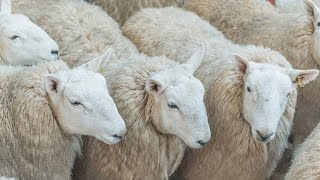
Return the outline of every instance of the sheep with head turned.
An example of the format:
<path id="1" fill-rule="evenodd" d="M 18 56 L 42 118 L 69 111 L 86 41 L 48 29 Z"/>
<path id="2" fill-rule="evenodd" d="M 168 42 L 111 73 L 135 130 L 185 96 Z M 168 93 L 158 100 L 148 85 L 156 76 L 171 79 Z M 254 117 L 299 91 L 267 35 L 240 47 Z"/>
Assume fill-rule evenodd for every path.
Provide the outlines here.
<path id="1" fill-rule="evenodd" d="M 310 0 L 303 0 L 306 11 L 301 11 L 294 13 L 281 13 L 275 10 L 270 3 L 256 0 L 245 0 L 241 1 L 233 0 L 188 0 L 184 5 L 185 9 L 195 12 L 202 18 L 209 21 L 211 24 L 221 30 L 227 38 L 241 44 L 249 44 L 262 45 L 278 51 L 283 54 L 294 67 L 306 69 L 307 68 L 313 68 L 318 69 L 320 64 L 320 40 L 319 17 L 320 11 L 317 5 Z M 295 121 L 292 132 L 293 136 L 294 147 L 301 143 L 312 131 L 315 126 L 319 123 L 320 109 L 319 99 L 320 95 L 317 90 L 320 83 L 320 79 L 318 77 L 317 80 L 301 90 L 298 97 L 297 111 L 295 115 Z"/>
<path id="2" fill-rule="evenodd" d="M 1 136 L 0 142 L 1 146 L 0 151 L 0 174 L 19 179 L 70 179 L 71 171 L 77 153 L 80 152 L 80 135 L 91 135 L 108 144 L 113 144 L 120 141 L 126 130 L 125 124 L 123 120 L 120 116 L 114 103 L 107 90 L 105 79 L 100 75 L 89 70 L 97 71 L 100 66 L 106 62 L 103 59 L 97 58 L 80 67 L 70 69 L 61 61 L 50 62 L 31 67 L 12 67 L 8 69 L 5 65 L 0 67 L 0 78 L 3 82 L 0 87 L 1 98 L 0 117 L 1 128 L 0 132 Z M 105 55 L 110 57 L 110 52 Z"/>
<path id="3" fill-rule="evenodd" d="M 125 37 L 123 36 L 118 24 L 105 12 L 101 8 L 80 0 L 61 0 L 57 1 L 37 0 L 13 0 L 13 11 L 26 14 L 30 19 L 38 24 L 42 28 L 52 37 L 55 39 L 61 48 L 60 56 L 70 67 L 80 65 L 100 55 L 107 49 L 111 47 L 115 50 L 110 62 L 117 61 L 121 59 L 135 59 L 135 55 L 139 55 L 139 53 L 135 46 Z"/>
<path id="4" fill-rule="evenodd" d="M 1 0 L 0 23 L 0 64 L 19 65 L 31 65 L 39 62 L 57 60 L 59 51 L 58 45 L 38 26 L 30 21 L 25 15 L 21 14 L 15 14 L 11 13 L 11 4 L 10 0 Z"/>
<path id="5" fill-rule="evenodd" d="M 182 67 L 189 69 L 187 65 L 179 65 L 162 56 L 153 58 L 140 54 L 134 45 L 126 38 L 122 34 L 117 23 L 100 8 L 79 0 L 50 2 L 42 0 L 29 1 L 18 0 L 15 10 L 23 12 L 45 29 L 54 37 L 62 48 L 61 56 L 68 64 L 72 66 L 86 62 L 88 58 L 95 56 L 105 49 L 111 46 L 115 48 L 115 55 L 103 70 L 105 77 L 108 82 L 110 92 L 116 103 L 121 115 L 125 118 L 129 129 L 126 141 L 117 148 L 124 153 L 117 156 L 102 149 L 110 149 L 105 146 L 98 148 L 102 144 L 89 138 L 84 139 L 83 160 L 78 160 L 77 166 L 83 165 L 83 161 L 88 161 L 90 144 L 94 142 L 99 159 L 88 166 L 100 168 L 104 167 L 103 163 L 109 162 L 108 159 L 118 158 L 118 161 L 113 160 L 107 168 L 117 167 L 129 170 L 126 175 L 130 177 L 132 173 L 145 175 L 149 172 L 151 176 L 167 177 L 176 169 L 183 155 L 186 144 L 193 147 L 204 146 L 210 138 L 210 133 L 202 97 L 203 88 L 200 82 L 194 78 L 190 72 L 186 73 Z M 134 160 L 134 153 L 139 152 L 139 148 L 150 143 L 150 159 L 143 156 L 137 156 L 138 161 Z M 160 98 L 155 90 L 170 86 L 165 90 L 170 96 L 177 97 L 172 99 Z M 151 112 L 146 111 L 156 103 L 161 107 L 157 113 L 153 108 Z M 132 159 L 128 165 L 122 164 L 120 158 L 127 157 Z M 127 144 L 133 144 L 132 152 L 125 149 Z M 168 123 L 169 117 L 176 120 L 177 124 Z M 161 144 L 161 152 L 153 144 L 154 139 L 156 144 Z M 147 79 L 150 79 L 150 88 L 145 90 Z M 81 171 L 76 169 L 74 173 L 76 177 L 80 176 Z M 93 173 L 91 177 L 99 178 L 99 173 Z M 147 99 L 150 106 L 144 107 Z M 157 116 L 161 116 L 161 121 L 156 121 Z M 161 63 L 153 59 L 161 59 Z M 132 139 L 130 133 L 135 134 Z M 62 20 L 65 24 L 59 24 Z M 143 134 L 138 132 L 143 130 Z M 159 162 L 155 164 L 153 160 Z M 195 107 L 187 107 L 192 105 Z"/>
<path id="6" fill-rule="evenodd" d="M 287 145 L 287 141 L 291 128 L 294 115 L 297 92 L 296 87 L 296 77 L 300 75 L 304 84 L 316 78 L 319 70 L 294 70 L 284 57 L 277 52 L 269 49 L 253 46 L 239 46 L 226 39 L 223 35 L 208 23 L 193 13 L 176 8 L 165 8 L 163 9 L 146 9 L 128 19 L 123 27 L 124 34 L 136 44 L 139 50 L 150 55 L 163 55 L 181 62 L 193 51 L 199 43 L 204 43 L 207 50 L 202 63 L 195 74 L 202 82 L 206 88 L 205 99 L 209 123 L 216 138 L 205 148 L 198 151 L 191 150 L 186 153 L 181 165 L 179 174 L 186 179 L 261 179 L 268 178 L 271 174 Z"/>
<path id="7" fill-rule="evenodd" d="M 167 179 L 173 173 L 180 163 L 187 145 L 192 148 L 201 148 L 207 144 L 211 136 L 206 113 L 203 101 L 204 91 L 203 86 L 199 80 L 195 79 L 192 75 L 195 70 L 202 60 L 202 52 L 197 51 L 186 63 L 181 65 L 173 62 L 163 57 L 156 57 L 142 61 L 126 63 L 120 66 L 107 68 L 106 75 L 113 78 L 108 78 L 108 84 L 111 85 L 110 91 L 120 111 L 126 122 L 128 130 L 126 137 L 121 143 L 113 146 L 107 146 L 91 138 L 84 140 L 83 158 L 76 163 L 74 174 L 76 179 L 105 179 L 106 176 L 111 179 L 126 180 L 153 179 Z"/>

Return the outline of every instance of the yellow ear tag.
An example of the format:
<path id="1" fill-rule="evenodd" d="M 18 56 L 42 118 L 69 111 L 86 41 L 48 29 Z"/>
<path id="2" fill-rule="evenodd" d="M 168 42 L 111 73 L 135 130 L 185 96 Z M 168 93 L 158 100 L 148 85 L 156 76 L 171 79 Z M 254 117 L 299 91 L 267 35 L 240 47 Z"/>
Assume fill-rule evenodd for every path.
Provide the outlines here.
<path id="1" fill-rule="evenodd" d="M 302 83 L 301 76 L 300 75 L 296 77 L 296 81 L 299 88 L 301 88 L 305 87 L 305 84 Z"/>
<path id="2" fill-rule="evenodd" d="M 106 69 L 104 68 L 100 68 L 98 71 L 99 73 L 104 75 L 106 73 Z"/>

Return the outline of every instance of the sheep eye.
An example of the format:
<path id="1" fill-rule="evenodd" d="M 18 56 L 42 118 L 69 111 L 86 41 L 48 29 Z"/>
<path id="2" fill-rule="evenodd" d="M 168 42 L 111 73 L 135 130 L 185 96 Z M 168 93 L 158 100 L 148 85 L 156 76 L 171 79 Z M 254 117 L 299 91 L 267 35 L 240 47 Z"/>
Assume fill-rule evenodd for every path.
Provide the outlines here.
<path id="1" fill-rule="evenodd" d="M 169 108 L 174 109 L 179 109 L 176 104 L 172 103 L 168 103 Z"/>
<path id="2" fill-rule="evenodd" d="M 319 21 L 317 25 L 320 26 L 320 22 Z"/>
<path id="3" fill-rule="evenodd" d="M 247 91 L 250 92 L 251 92 L 251 91 L 250 87 L 247 87 Z"/>
<path id="4" fill-rule="evenodd" d="M 20 37 L 16 35 L 13 36 L 9 38 L 12 40 L 14 40 Z"/>
<path id="5" fill-rule="evenodd" d="M 286 97 L 289 97 L 290 93 L 288 93 Z"/>
<path id="6" fill-rule="evenodd" d="M 80 102 L 76 101 L 70 101 L 70 102 L 73 106 L 77 106 L 82 105 Z"/>

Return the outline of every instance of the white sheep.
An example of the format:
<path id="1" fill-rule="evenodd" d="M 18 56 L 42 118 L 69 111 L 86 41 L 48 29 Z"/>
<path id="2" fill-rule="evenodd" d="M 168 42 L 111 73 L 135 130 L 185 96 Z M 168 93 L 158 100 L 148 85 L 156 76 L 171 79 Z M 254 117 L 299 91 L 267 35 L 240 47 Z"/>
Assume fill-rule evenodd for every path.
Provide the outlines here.
<path id="1" fill-rule="evenodd" d="M 122 138 L 126 130 L 125 124 L 123 120 L 120 116 L 114 103 L 107 90 L 105 79 L 101 75 L 85 69 L 97 71 L 105 62 L 105 56 L 110 56 L 110 51 L 102 57 L 95 59 L 82 66 L 70 70 L 62 61 L 49 62 L 41 64 L 38 66 L 22 68 L 18 66 L 16 72 L 11 69 L 8 73 L 5 66 L 0 68 L 0 78 L 2 82 L 0 89 L 1 96 L 0 97 L 0 128 L 0 174 L 10 177 L 14 177 L 20 180 L 27 179 L 70 179 L 71 171 L 76 154 L 80 151 L 80 135 L 91 135 L 108 144 L 113 144 L 119 142 Z"/>
<path id="2" fill-rule="evenodd" d="M 292 164 L 288 172 L 285 177 L 286 180 L 315 180 L 320 179 L 319 162 L 320 164 L 320 153 L 319 151 L 320 147 L 319 143 L 320 139 L 320 124 L 318 124 L 318 125 L 304 142 L 300 146 L 296 151 L 294 154 L 294 158 L 292 162 Z"/>
<path id="3" fill-rule="evenodd" d="M 119 144 L 112 146 L 106 146 L 100 142 L 91 138 L 84 141 L 83 158 L 77 162 L 74 173 L 76 179 L 93 179 L 97 180 L 107 178 L 121 180 L 158 179 L 166 179 L 173 173 L 180 163 L 187 145 L 193 148 L 200 148 L 205 146 L 208 142 L 211 136 L 206 113 L 205 107 L 203 102 L 204 90 L 203 86 L 199 80 L 194 78 L 192 75 L 201 62 L 203 55 L 202 51 L 198 51 L 186 63 L 181 65 L 173 62 L 163 57 L 156 57 L 142 61 L 127 63 L 113 67 L 107 69 L 106 77 L 112 77 L 107 79 L 111 94 L 127 124 L 128 130 L 125 140 Z"/>
<path id="4" fill-rule="evenodd" d="M 254 0 L 245 0 L 241 1 L 229 0 L 188 0 L 184 5 L 185 8 L 197 13 L 201 17 L 209 21 L 213 25 L 223 32 L 226 37 L 240 44 L 249 44 L 262 45 L 278 51 L 286 57 L 294 67 L 301 68 L 314 68 L 318 69 L 320 64 L 320 22 L 320 9 L 310 0 L 302 0 L 307 10 L 297 13 L 279 13 L 270 3 Z M 297 111 L 295 115 L 295 122 L 293 128 L 293 141 L 295 146 L 301 143 L 312 131 L 315 126 L 319 123 L 320 110 L 320 93 L 317 92 L 320 87 L 320 78 L 317 78 L 316 82 L 312 83 L 308 86 L 300 90 L 298 98 Z"/>
<path id="5" fill-rule="evenodd" d="M 110 47 L 113 47 L 114 51 L 111 61 L 117 61 L 120 59 L 127 59 L 139 53 L 135 46 L 127 38 L 123 36 L 118 24 L 104 11 L 99 7 L 90 4 L 81 0 L 61 0 L 57 1 L 37 0 L 13 0 L 14 11 L 26 14 L 31 20 L 35 22 L 41 27 L 46 30 L 47 33 L 57 41 L 61 49 L 61 57 L 70 67 L 80 65 L 98 56 Z"/>
<path id="6" fill-rule="evenodd" d="M 18 64 L 27 65 L 31 65 L 39 62 L 46 61 L 57 60 L 59 51 L 58 45 L 49 37 L 45 31 L 44 31 L 38 26 L 30 21 L 25 15 L 19 14 L 11 14 L 11 4 L 10 0 L 1 0 L 0 23 L 0 63 L 3 64 L 20 65 Z"/>
<path id="7" fill-rule="evenodd" d="M 145 152 L 150 149 L 149 156 L 137 156 L 137 160 L 130 160 L 126 174 L 137 173 L 136 177 L 159 175 L 165 177 L 171 174 L 179 164 L 185 149 L 185 143 L 192 147 L 200 147 L 205 145 L 210 138 L 210 132 L 203 102 L 203 85 L 191 75 L 192 70 L 185 71 L 181 68 L 189 65 L 179 65 L 163 57 L 152 58 L 139 54 L 135 46 L 126 38 L 122 34 L 117 23 L 100 8 L 79 0 L 63 0 L 56 2 L 41 0 L 18 0 L 15 10 L 24 12 L 56 39 L 62 48 L 61 58 L 72 66 L 85 62 L 110 46 L 114 47 L 116 55 L 111 58 L 113 62 L 103 69 L 112 96 L 115 100 L 121 115 L 125 118 L 129 130 L 125 144 L 134 143 L 130 148 L 126 149 L 122 144 L 119 157 L 100 148 L 101 144 L 97 142 L 95 149 L 100 156 L 90 167 L 104 168 L 102 164 L 113 158 L 119 158 L 119 161 L 115 162 L 113 166 L 108 165 L 108 169 L 115 167 L 119 168 L 125 166 L 120 158 L 130 159 L 135 158 L 133 154 Z M 85 140 L 83 158 L 90 157 L 86 150 L 89 146 Z M 89 177 L 98 179 L 99 172 Z M 152 107 L 153 111 L 151 115 L 147 110 Z M 166 89 L 165 93 L 158 97 L 164 88 Z M 137 134 L 130 139 L 130 133 Z M 106 177 L 105 172 L 99 175 Z M 162 146 L 154 147 L 154 143 Z M 145 89 L 148 80 L 147 92 Z M 162 63 L 157 62 L 160 58 Z M 135 145 L 134 141 L 140 142 Z M 76 170 L 75 176 L 79 175 Z M 83 164 L 79 161 L 78 165 Z M 110 147 L 102 147 L 107 149 Z M 138 149 L 142 147 L 146 149 Z"/>
<path id="8" fill-rule="evenodd" d="M 287 139 L 290 133 L 295 107 L 297 93 L 296 89 L 297 77 L 301 77 L 300 83 L 305 84 L 317 77 L 319 70 L 299 70 L 293 69 L 283 56 L 272 50 L 254 46 L 243 46 L 235 45 L 209 24 L 193 13 L 176 8 L 166 8 L 162 9 L 145 9 L 128 19 L 123 26 L 123 33 L 136 44 L 139 50 L 150 55 L 163 55 L 181 62 L 196 48 L 198 43 L 204 43 L 207 50 L 203 61 L 195 74 L 204 84 L 206 91 L 205 102 L 210 126 L 216 138 L 205 148 L 199 151 L 192 150 L 186 153 L 180 169 L 180 175 L 185 179 L 266 179 L 270 176 L 287 145 Z"/>

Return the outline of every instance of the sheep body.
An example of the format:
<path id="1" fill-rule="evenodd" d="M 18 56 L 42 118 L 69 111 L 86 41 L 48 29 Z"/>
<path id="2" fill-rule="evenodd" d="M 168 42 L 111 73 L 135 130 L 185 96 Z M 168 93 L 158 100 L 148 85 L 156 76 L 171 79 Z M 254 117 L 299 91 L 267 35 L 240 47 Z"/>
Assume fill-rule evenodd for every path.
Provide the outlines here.
<path id="1" fill-rule="evenodd" d="M 61 130 L 53 115 L 46 92 L 43 87 L 43 76 L 50 73 L 68 69 L 64 62 L 58 61 L 56 62 L 42 64 L 38 67 L 26 68 L 21 68 L 13 72 L 3 72 L 7 70 L 2 68 L 1 77 L 2 82 L 0 90 L 1 98 L 1 132 L 0 149 L 1 153 L 0 158 L 1 160 L 0 173 L 10 177 L 16 177 L 21 180 L 26 179 L 69 179 L 71 170 L 76 153 L 80 151 L 80 145 L 79 140 L 76 136 L 66 135 Z"/>
<path id="2" fill-rule="evenodd" d="M 320 133 L 320 125 L 318 125 L 305 141 L 299 147 L 294 154 L 294 158 L 292 162 L 292 164 L 288 172 L 285 177 L 286 180 L 297 180 L 302 179 L 315 180 L 320 178 L 319 166 L 320 158 L 319 153 L 320 145 L 319 147 Z"/>
<path id="3" fill-rule="evenodd" d="M 172 6 L 181 7 L 184 1 L 185 0 L 89 0 L 89 2 L 93 3 L 100 6 L 107 11 L 109 15 L 115 19 L 119 24 L 123 24 L 130 16 L 144 8 L 157 7 L 163 7 Z"/>
<path id="4" fill-rule="evenodd" d="M 137 46 L 139 50 L 150 55 L 165 55 L 170 58 L 183 62 L 185 58 L 189 56 L 197 44 L 204 43 L 207 50 L 205 57 L 200 67 L 196 72 L 196 76 L 201 80 L 205 87 L 206 91 L 205 100 L 210 126 L 216 137 L 207 147 L 199 151 L 188 151 L 185 156 L 182 162 L 180 174 L 187 179 L 262 179 L 270 176 L 287 145 L 287 139 L 290 133 L 295 109 L 295 105 L 297 92 L 293 93 L 278 126 L 275 139 L 266 145 L 256 142 L 251 135 L 250 125 L 246 123 L 241 114 L 241 91 L 243 85 L 241 79 L 232 65 L 233 53 L 246 54 L 246 58 L 256 62 L 266 63 L 270 61 L 280 66 L 290 68 L 290 64 L 277 52 L 259 47 L 251 46 L 246 47 L 235 45 L 209 24 L 201 19 L 193 13 L 184 11 L 176 8 L 165 8 L 163 9 L 145 9 L 128 19 L 123 28 L 124 35 L 133 41 Z"/>

